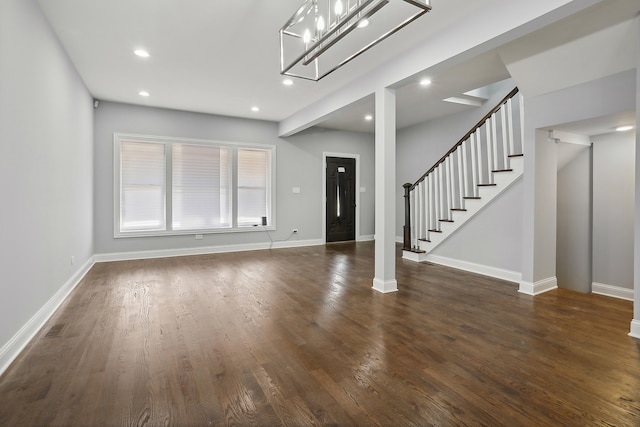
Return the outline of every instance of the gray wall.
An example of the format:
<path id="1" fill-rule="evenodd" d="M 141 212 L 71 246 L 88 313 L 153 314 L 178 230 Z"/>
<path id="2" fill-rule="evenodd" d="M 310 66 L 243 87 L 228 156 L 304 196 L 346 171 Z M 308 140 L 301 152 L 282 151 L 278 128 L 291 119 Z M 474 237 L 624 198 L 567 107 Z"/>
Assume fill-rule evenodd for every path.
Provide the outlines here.
<path id="1" fill-rule="evenodd" d="M 520 253 L 522 228 L 522 181 L 517 181 L 455 232 L 452 236 L 436 248 L 432 253 L 436 255 L 520 273 L 521 269 L 521 257 Z"/>
<path id="2" fill-rule="evenodd" d="M 313 225 L 321 225 L 322 211 L 324 207 L 324 203 L 321 199 L 321 190 L 324 178 L 324 172 L 321 167 L 323 153 L 360 154 L 360 185 L 365 191 L 360 193 L 360 235 L 369 238 L 374 235 L 375 227 L 375 214 L 374 210 L 375 194 L 375 143 L 373 134 L 339 131 L 320 128 L 312 128 L 285 139 L 290 143 L 293 156 L 301 155 L 308 158 L 308 167 L 312 169 L 305 170 L 305 166 L 294 168 L 289 172 L 294 176 L 307 175 L 308 188 L 313 191 L 309 201 L 312 206 Z M 314 168 L 320 168 L 316 175 Z M 320 193 L 313 193 L 314 188 Z M 321 232 L 317 231 L 319 237 Z"/>
<path id="3" fill-rule="evenodd" d="M 521 186 L 516 184 L 504 192 L 500 197 L 461 228 L 449 239 L 433 251 L 433 254 L 473 263 L 519 272 L 521 268 L 521 243 L 522 225 Z M 402 227 L 404 223 L 404 202 L 402 184 L 414 182 L 438 160 L 516 85 L 512 80 L 506 80 L 495 87 L 493 95 L 482 107 L 413 126 L 398 132 L 397 141 L 397 182 L 398 186 L 396 202 L 397 212 L 396 236 L 402 236 Z M 490 234 L 492 239 L 485 238 Z"/>
<path id="4" fill-rule="evenodd" d="M 593 173 L 593 281 L 612 286 L 633 289 L 634 236 L 635 166 L 635 132 L 624 132 L 592 137 L 594 154 Z"/>
<path id="5" fill-rule="evenodd" d="M 591 235 L 592 222 L 591 213 L 592 202 L 591 197 L 591 149 L 587 146 L 573 146 L 578 148 L 573 159 L 558 171 L 557 178 L 557 214 L 556 275 L 559 287 L 587 293 L 591 291 L 592 254 Z M 571 146 L 571 144 L 558 142 L 558 151 L 562 148 L 562 144 Z"/>
<path id="6" fill-rule="evenodd" d="M 555 164 L 556 156 L 553 148 L 547 140 L 547 132 L 538 129 L 551 128 L 557 125 L 602 117 L 635 109 L 636 85 L 635 69 L 528 99 L 525 93 L 525 166 L 523 182 L 523 233 L 522 266 L 523 282 L 534 283 L 554 276 L 556 272 L 556 194 L 557 173 Z M 536 152 L 535 156 L 527 155 Z"/>
<path id="7" fill-rule="evenodd" d="M 0 262 L 0 348 L 26 324 L 45 304 L 93 255 L 92 152 L 93 101 L 35 2 L 31 0 L 3 0 L 0 4 L 0 189 L 3 207 L 0 211 L 0 221 L 3 225 Z M 75 256 L 75 264 L 71 266 L 71 256 Z"/>
<path id="8" fill-rule="evenodd" d="M 360 154 L 361 187 L 367 188 L 361 199 L 360 235 L 373 235 L 374 159 L 373 136 L 360 133 L 314 129 L 286 139 L 277 137 L 277 123 L 219 116 L 107 102 L 103 102 L 95 112 L 95 246 L 97 254 L 180 249 L 229 245 L 243 245 L 269 242 L 268 236 L 263 232 L 241 232 L 204 235 L 203 240 L 196 241 L 193 235 L 151 237 L 113 238 L 113 132 L 269 144 L 276 146 L 276 198 L 276 214 L 277 230 L 271 233 L 273 240 L 282 240 L 288 237 L 293 228 L 299 228 L 299 234 L 292 236 L 291 241 L 321 239 L 323 202 L 321 197 L 324 174 L 322 167 L 322 152 Z M 300 187 L 301 193 L 292 194 L 292 187 Z"/>

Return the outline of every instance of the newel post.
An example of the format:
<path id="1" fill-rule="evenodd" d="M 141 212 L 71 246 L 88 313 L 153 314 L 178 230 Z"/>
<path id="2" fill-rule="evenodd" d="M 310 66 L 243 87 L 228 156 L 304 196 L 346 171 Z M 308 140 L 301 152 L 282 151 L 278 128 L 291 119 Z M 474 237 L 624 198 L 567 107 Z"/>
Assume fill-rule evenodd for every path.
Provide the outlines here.
<path id="1" fill-rule="evenodd" d="M 410 190 L 413 184 L 406 183 L 402 186 L 405 190 L 404 199 L 405 197 L 405 224 L 403 228 L 403 249 L 407 250 L 411 250 L 411 226 L 410 203 Z"/>

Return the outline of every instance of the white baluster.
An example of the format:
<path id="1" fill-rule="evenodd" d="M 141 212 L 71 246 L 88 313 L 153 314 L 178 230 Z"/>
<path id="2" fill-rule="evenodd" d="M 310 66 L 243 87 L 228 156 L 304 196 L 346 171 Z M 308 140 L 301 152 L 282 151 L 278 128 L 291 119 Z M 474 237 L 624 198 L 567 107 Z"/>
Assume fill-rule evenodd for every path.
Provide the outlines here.
<path id="1" fill-rule="evenodd" d="M 502 159 L 503 165 L 502 169 L 509 169 L 508 154 L 508 150 L 507 129 L 506 110 L 506 106 L 503 104 L 500 109 L 501 117 L 502 142 L 502 155 L 503 153 Z"/>
<path id="2" fill-rule="evenodd" d="M 456 174 L 457 166 L 456 153 L 455 151 L 450 154 L 450 170 L 451 192 L 451 197 L 448 215 L 450 220 L 452 220 L 452 214 L 451 209 L 458 207 L 457 198 L 457 185 Z"/>
<path id="3" fill-rule="evenodd" d="M 409 246 L 413 248 L 415 247 L 415 243 L 417 239 L 416 222 L 416 189 L 414 188 L 409 194 L 410 215 L 411 223 L 413 226 L 411 227 L 410 240 Z"/>
<path id="4" fill-rule="evenodd" d="M 425 198 L 424 208 L 425 212 L 425 239 L 429 240 L 430 219 L 431 201 L 430 178 L 429 174 L 424 180 Z"/>
<path id="5" fill-rule="evenodd" d="M 470 197 L 477 197 L 477 186 L 479 182 L 478 152 L 475 131 L 471 136 L 471 152 L 472 174 L 471 185 L 472 185 Z"/>
<path id="6" fill-rule="evenodd" d="M 453 197 L 452 173 L 451 154 L 445 160 L 444 164 L 445 166 L 444 170 L 445 176 L 446 190 L 447 188 L 446 196 L 447 202 L 445 206 L 444 215 L 443 219 L 451 220 L 451 212 Z"/>
<path id="7" fill-rule="evenodd" d="M 438 180 L 437 171 L 435 168 L 432 174 L 433 196 L 432 219 L 431 217 L 432 223 L 432 230 L 437 230 L 438 221 L 437 221 L 439 201 Z"/>
<path id="8" fill-rule="evenodd" d="M 440 195 L 440 209 L 438 215 L 438 220 L 445 218 L 446 202 L 446 195 L 447 197 L 446 188 L 446 177 L 444 167 L 444 163 L 440 163 L 438 167 L 439 171 Z M 440 224 L 440 220 L 438 223 L 438 229 L 441 230 Z"/>
<path id="9" fill-rule="evenodd" d="M 458 189 L 458 198 L 457 209 L 463 209 L 464 204 L 464 200 L 463 198 L 465 193 L 464 190 L 464 184 L 463 161 L 463 151 L 464 143 L 458 147 L 456 151 L 457 155 L 457 163 L 458 171 L 457 169 Z"/>
<path id="10" fill-rule="evenodd" d="M 518 92 L 518 97 L 520 105 L 519 111 L 520 119 L 520 134 L 521 136 L 520 141 L 521 145 L 520 149 L 520 153 L 515 153 L 518 154 L 524 154 L 524 100 L 521 94 L 519 93 Z"/>
<path id="11" fill-rule="evenodd" d="M 419 189 L 418 193 L 420 201 L 419 202 L 419 221 L 418 238 L 423 239 L 426 233 L 425 228 L 425 200 L 424 196 L 425 184 L 424 180 L 419 183 Z"/>
<path id="12" fill-rule="evenodd" d="M 429 193 L 428 202 L 429 206 L 428 207 L 428 218 L 427 225 L 429 230 L 433 229 L 433 211 L 435 203 L 433 185 L 433 172 L 427 176 L 428 183 L 427 188 Z M 429 233 L 427 239 L 430 239 L 430 235 Z"/>
<path id="13" fill-rule="evenodd" d="M 438 168 L 433 169 L 433 217 L 432 221 L 433 225 L 433 230 L 438 230 L 438 217 L 440 209 L 440 180 L 438 174 Z"/>
<path id="14" fill-rule="evenodd" d="M 492 114 L 491 123 L 492 141 L 493 153 L 493 166 L 491 170 L 496 170 L 500 169 L 499 164 L 498 140 L 497 137 L 497 113 Z M 492 182 L 494 182 L 493 178 L 493 174 L 490 174 L 492 178 Z"/>
<path id="15" fill-rule="evenodd" d="M 512 98 L 509 98 L 507 102 L 507 113 L 508 127 L 509 149 L 509 155 L 516 154 L 515 147 L 514 134 L 513 117 L 513 113 Z"/>
<path id="16" fill-rule="evenodd" d="M 488 118 L 485 123 L 487 159 L 487 179 L 486 183 L 493 183 L 492 178 L 492 170 L 494 170 L 493 165 L 493 145 L 494 147 L 492 136 L 492 122 L 493 122 L 492 118 Z"/>
<path id="17" fill-rule="evenodd" d="M 469 179 L 469 170 L 468 157 L 467 153 L 469 144 L 470 144 L 470 140 L 468 139 L 462 142 L 462 169 L 463 173 L 462 194 L 462 198 L 470 194 L 468 191 Z M 461 207 L 464 208 L 464 198 Z"/>
<path id="18" fill-rule="evenodd" d="M 418 186 L 414 187 L 413 193 L 415 193 L 414 200 L 415 205 L 414 209 L 415 215 L 415 219 L 412 223 L 412 231 L 415 231 L 415 235 L 416 245 L 418 244 L 418 240 L 420 237 L 420 209 L 421 211 L 420 205 L 421 199 L 420 201 L 419 183 Z"/>
<path id="19" fill-rule="evenodd" d="M 476 146 L 478 153 L 477 161 L 478 175 L 478 185 L 485 183 L 485 175 L 486 163 L 485 159 L 481 134 L 480 128 L 475 132 L 476 136 Z"/>
<path id="20" fill-rule="evenodd" d="M 419 244 L 419 240 L 421 236 L 421 212 L 422 208 L 421 206 L 422 200 L 420 192 L 420 188 L 419 184 L 415 187 L 414 192 L 416 193 L 415 198 L 415 222 L 411 224 L 415 230 L 415 245 L 417 248 Z"/>
<path id="21" fill-rule="evenodd" d="M 435 197 L 436 195 L 436 202 L 434 212 L 433 210 L 434 215 L 433 222 L 434 225 L 433 230 L 440 230 L 440 224 L 438 220 L 440 219 L 440 212 L 442 205 L 442 188 L 440 184 L 441 179 L 440 174 L 440 165 L 438 165 L 433 172 L 435 180 L 434 181 L 434 187 L 436 192 Z"/>

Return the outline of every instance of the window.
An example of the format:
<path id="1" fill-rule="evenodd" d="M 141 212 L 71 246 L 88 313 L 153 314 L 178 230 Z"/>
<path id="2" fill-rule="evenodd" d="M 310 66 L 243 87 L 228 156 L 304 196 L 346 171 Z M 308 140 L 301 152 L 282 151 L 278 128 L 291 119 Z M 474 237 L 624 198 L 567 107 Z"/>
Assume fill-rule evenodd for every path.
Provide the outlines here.
<path id="1" fill-rule="evenodd" d="M 262 217 L 269 217 L 268 213 L 270 202 L 270 152 L 265 150 L 249 149 L 238 149 L 238 226 L 244 226 L 262 223 Z"/>
<path id="2" fill-rule="evenodd" d="M 165 146 L 161 144 L 142 142 L 124 141 L 121 146 L 120 167 L 121 171 L 120 212 L 120 232 L 165 230 L 165 181 L 166 177 L 165 164 Z"/>
<path id="3" fill-rule="evenodd" d="M 274 228 L 273 192 L 275 147 L 234 143 L 114 134 L 115 193 L 115 237 L 122 237 L 215 232 L 246 231 L 262 223 L 262 219 L 266 216 L 268 227 Z"/>
<path id="4" fill-rule="evenodd" d="M 231 227 L 231 194 L 230 190 L 231 172 L 229 149 L 225 147 L 183 144 L 173 144 L 172 173 L 172 229 L 177 230 L 210 229 Z"/>

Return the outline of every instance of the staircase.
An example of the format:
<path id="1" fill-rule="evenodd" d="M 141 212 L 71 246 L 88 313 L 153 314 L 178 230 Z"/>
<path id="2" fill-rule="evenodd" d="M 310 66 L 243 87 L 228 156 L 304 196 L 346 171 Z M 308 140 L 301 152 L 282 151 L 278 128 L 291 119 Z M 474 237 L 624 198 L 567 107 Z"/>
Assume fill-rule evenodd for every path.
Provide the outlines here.
<path id="1" fill-rule="evenodd" d="M 413 184 L 404 184 L 405 194 L 405 221 L 403 241 L 403 258 L 418 262 L 427 261 L 427 255 L 523 175 L 522 131 L 523 115 L 522 97 L 516 87 L 461 139 L 417 181 Z"/>

